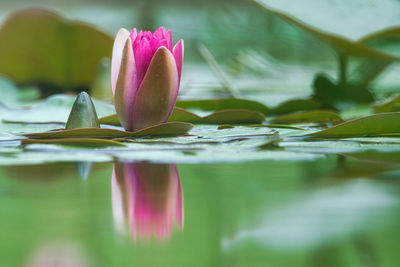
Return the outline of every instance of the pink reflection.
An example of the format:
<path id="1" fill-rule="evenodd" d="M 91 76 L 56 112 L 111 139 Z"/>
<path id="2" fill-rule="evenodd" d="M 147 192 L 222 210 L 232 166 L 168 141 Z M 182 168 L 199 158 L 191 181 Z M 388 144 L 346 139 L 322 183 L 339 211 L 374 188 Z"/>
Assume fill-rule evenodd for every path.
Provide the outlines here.
<path id="1" fill-rule="evenodd" d="M 176 164 L 127 163 L 115 163 L 112 178 L 112 206 L 115 226 L 118 232 L 125 233 L 128 229 L 134 240 L 138 238 L 149 239 L 154 236 L 159 240 L 164 240 L 170 236 L 174 224 L 181 230 L 183 226 L 183 207 L 180 180 Z"/>

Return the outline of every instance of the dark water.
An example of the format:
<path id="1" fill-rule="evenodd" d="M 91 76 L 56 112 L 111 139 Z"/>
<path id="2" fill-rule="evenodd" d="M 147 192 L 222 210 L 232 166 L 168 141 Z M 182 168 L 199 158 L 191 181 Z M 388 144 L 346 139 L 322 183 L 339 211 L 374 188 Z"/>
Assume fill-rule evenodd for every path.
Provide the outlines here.
<path id="1" fill-rule="evenodd" d="M 372 161 L 367 164 L 361 160 L 332 155 L 325 158 L 312 161 L 265 161 L 230 164 L 202 164 L 194 165 L 180 164 L 120 163 L 66 163 L 28 166 L 12 166 L 2 167 L 0 173 L 0 225 L 2 241 L 0 245 L 0 266 L 259 266 L 400 266 L 400 258 L 398 254 L 400 212 L 400 189 L 398 165 Z"/>

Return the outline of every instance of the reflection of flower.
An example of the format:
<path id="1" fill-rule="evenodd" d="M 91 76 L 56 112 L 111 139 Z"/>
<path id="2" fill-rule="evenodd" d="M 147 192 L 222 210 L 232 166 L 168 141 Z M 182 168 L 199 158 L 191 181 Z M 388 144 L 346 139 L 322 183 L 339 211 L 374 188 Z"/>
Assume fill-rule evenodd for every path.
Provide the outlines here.
<path id="1" fill-rule="evenodd" d="M 182 196 L 179 175 L 176 165 L 172 164 L 129 163 L 115 163 L 112 178 L 112 204 L 115 226 L 119 232 L 124 232 L 128 228 L 131 234 L 134 239 L 141 238 L 150 238 L 154 235 L 157 239 L 162 240 L 171 235 L 172 227 L 175 222 L 180 230 L 183 225 L 183 213 Z"/>
<path id="2" fill-rule="evenodd" d="M 171 33 L 162 26 L 153 33 L 146 31 L 137 32 L 135 27 L 130 34 L 126 29 L 120 29 L 116 37 L 113 49 L 111 75 L 111 81 L 112 89 L 115 95 L 115 108 L 122 125 L 127 130 L 134 130 L 150 126 L 167 121 L 174 107 L 178 93 L 182 68 L 183 52 L 183 40 L 178 41 L 174 48 Z"/>

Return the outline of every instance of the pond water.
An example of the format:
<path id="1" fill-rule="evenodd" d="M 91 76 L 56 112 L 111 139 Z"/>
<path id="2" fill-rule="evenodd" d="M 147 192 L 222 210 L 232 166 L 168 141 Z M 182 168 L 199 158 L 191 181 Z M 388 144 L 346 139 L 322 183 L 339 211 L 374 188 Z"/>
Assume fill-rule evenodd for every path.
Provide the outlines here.
<path id="1" fill-rule="evenodd" d="M 15 166 L 3 166 L 0 170 L 0 228 L 3 232 L 0 247 L 1 266 L 241 266 L 399 266 L 400 262 L 396 245 L 400 237 L 398 226 L 400 219 L 400 186 L 398 179 L 400 169 L 393 162 L 371 161 L 367 164 L 364 160 L 338 155 L 330 155 L 319 159 L 300 161 L 260 161 L 241 163 L 190 164 L 159 164 L 143 162 L 90 163 L 86 162 Z"/>

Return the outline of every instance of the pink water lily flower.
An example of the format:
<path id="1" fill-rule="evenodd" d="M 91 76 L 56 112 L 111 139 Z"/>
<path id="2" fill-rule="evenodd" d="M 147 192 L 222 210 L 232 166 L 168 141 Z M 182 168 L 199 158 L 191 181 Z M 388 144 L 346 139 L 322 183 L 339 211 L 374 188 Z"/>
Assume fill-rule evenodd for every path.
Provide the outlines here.
<path id="1" fill-rule="evenodd" d="M 136 130 L 167 121 L 172 112 L 179 91 L 184 49 L 183 40 L 178 41 L 176 45 L 173 47 L 171 32 L 162 27 L 152 33 L 149 31 L 143 31 L 137 32 L 135 27 L 130 34 L 126 29 L 120 29 L 115 39 L 112 56 L 111 77 L 111 84 L 114 95 L 116 112 L 123 127 L 128 131 Z"/>

